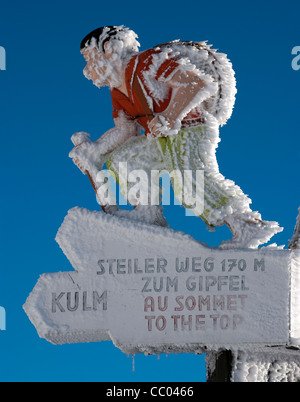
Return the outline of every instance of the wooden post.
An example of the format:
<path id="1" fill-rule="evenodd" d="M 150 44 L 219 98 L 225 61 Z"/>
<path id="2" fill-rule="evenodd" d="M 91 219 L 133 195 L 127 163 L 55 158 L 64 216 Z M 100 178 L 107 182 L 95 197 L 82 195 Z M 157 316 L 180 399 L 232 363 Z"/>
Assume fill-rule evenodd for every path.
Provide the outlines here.
<path id="1" fill-rule="evenodd" d="M 232 367 L 233 355 L 230 350 L 222 350 L 217 352 L 208 352 L 206 356 L 207 368 L 207 382 L 231 382 Z"/>

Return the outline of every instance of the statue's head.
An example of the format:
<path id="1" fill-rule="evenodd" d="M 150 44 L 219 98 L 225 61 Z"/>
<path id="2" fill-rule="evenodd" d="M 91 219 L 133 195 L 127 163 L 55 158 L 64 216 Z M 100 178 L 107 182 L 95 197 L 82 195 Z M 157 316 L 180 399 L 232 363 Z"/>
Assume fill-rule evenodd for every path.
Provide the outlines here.
<path id="1" fill-rule="evenodd" d="M 86 78 L 91 79 L 96 86 L 99 87 L 107 85 L 113 87 L 117 87 L 120 80 L 119 73 L 120 73 L 119 68 L 124 60 L 137 53 L 140 45 L 138 41 L 136 40 L 137 36 L 133 31 L 123 26 L 107 26 L 96 29 L 91 32 L 82 40 L 80 48 L 81 52 L 87 61 L 87 65 L 84 70 L 84 74 Z"/>

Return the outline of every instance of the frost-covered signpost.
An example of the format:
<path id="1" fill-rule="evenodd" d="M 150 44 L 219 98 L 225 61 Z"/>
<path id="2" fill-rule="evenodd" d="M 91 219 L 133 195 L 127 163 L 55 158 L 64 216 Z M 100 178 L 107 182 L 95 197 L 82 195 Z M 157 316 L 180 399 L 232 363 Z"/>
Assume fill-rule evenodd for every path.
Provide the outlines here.
<path id="1" fill-rule="evenodd" d="M 217 353 L 221 350 L 243 351 L 279 345 L 297 347 L 300 341 L 300 328 L 297 320 L 300 254 L 296 247 L 284 251 L 276 246 L 257 248 L 281 230 L 277 222 L 263 221 L 259 213 L 250 209 L 251 201 L 238 186 L 220 174 L 215 154 L 219 138 L 218 129 L 231 115 L 236 93 L 234 73 L 226 56 L 217 52 L 204 42 L 169 42 L 139 53 L 136 35 L 128 28 L 111 26 L 97 29 L 85 37 L 80 49 L 87 62 L 84 74 L 98 87 L 108 85 L 111 90 L 115 126 L 95 142 L 90 142 L 88 134 L 81 132 L 73 135 L 72 140 L 75 146 L 70 155 L 74 162 L 90 179 L 103 211 L 93 212 L 77 207 L 70 210 L 55 238 L 76 271 L 42 275 L 24 307 L 40 336 L 56 344 L 110 340 L 125 353 L 168 353 L 172 352 Z M 159 185 L 159 175 L 167 172 L 171 178 L 175 194 L 181 204 L 198 216 L 211 228 L 226 224 L 232 232 L 232 239 L 222 242 L 218 248 L 211 248 L 183 233 L 172 230 L 165 219 L 161 203 L 163 199 Z M 112 177 L 118 182 L 124 199 L 134 207 L 130 210 L 120 209 L 110 186 Z M 209 371 L 213 371 L 212 357 L 208 363 Z M 108 170 L 102 170 L 105 163 Z"/>

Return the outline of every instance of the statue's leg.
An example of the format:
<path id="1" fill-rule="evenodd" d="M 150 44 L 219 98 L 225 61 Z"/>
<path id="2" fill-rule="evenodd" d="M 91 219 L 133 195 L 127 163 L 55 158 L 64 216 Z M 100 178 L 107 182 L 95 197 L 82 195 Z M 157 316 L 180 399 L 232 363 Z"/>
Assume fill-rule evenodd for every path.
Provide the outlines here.
<path id="1" fill-rule="evenodd" d="M 125 217 L 161 226 L 168 226 L 167 222 L 163 215 L 163 208 L 159 205 L 160 199 L 160 195 L 153 201 L 153 172 L 163 170 L 163 159 L 156 140 L 149 139 L 144 136 L 139 136 L 130 139 L 118 149 L 113 152 L 106 162 L 107 168 L 113 172 L 120 187 L 121 192 L 126 201 L 135 207 L 131 211 L 123 209 L 113 213 L 118 216 Z"/>
<path id="2" fill-rule="evenodd" d="M 165 165 L 169 171 L 180 171 L 184 178 L 184 171 L 193 171 L 193 176 L 192 183 L 184 183 L 193 189 L 193 193 L 201 195 L 202 189 L 203 203 L 199 203 L 200 209 L 194 208 L 192 209 L 196 216 L 199 216 L 211 227 L 219 226 L 224 224 L 228 225 L 233 234 L 233 239 L 222 244 L 222 248 L 249 247 L 255 247 L 266 242 L 276 233 L 282 230 L 276 222 L 270 222 L 262 221 L 259 213 L 252 211 L 250 207 L 251 201 L 233 181 L 227 179 L 220 173 L 216 157 L 216 149 L 219 138 L 217 130 L 204 125 L 202 126 L 182 129 L 176 136 L 170 136 L 159 140 L 164 156 Z M 204 171 L 204 188 L 197 188 L 196 173 L 197 170 Z M 182 203 L 186 208 L 190 208 L 180 193 L 182 199 Z M 180 186 L 175 186 L 174 190 L 175 194 L 181 191 Z"/>
<path id="3" fill-rule="evenodd" d="M 166 167 L 170 172 L 180 171 L 183 178 L 192 176 L 184 173 L 190 170 L 193 174 L 191 183 L 184 183 L 185 186 L 191 188 L 194 194 L 198 193 L 204 197 L 204 204 L 200 205 L 202 210 L 192 209 L 196 216 L 200 216 L 208 225 L 217 226 L 224 224 L 224 218 L 231 213 L 233 208 L 241 211 L 250 210 L 249 205 L 251 201 L 233 181 L 225 179 L 220 173 L 216 158 L 216 142 L 211 140 L 210 135 L 206 126 L 195 127 L 182 129 L 177 135 L 159 139 L 164 155 L 164 159 Z M 197 188 L 196 171 L 204 172 L 204 188 Z M 180 193 L 183 189 L 178 186 L 175 190 L 175 195 L 181 197 L 183 205 L 188 208 L 190 207 Z"/>

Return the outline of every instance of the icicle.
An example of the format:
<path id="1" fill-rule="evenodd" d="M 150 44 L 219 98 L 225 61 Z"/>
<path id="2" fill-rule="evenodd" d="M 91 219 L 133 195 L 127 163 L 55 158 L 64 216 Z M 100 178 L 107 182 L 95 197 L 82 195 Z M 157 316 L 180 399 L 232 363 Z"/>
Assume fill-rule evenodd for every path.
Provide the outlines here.
<path id="1" fill-rule="evenodd" d="M 132 357 L 132 371 L 134 374 L 135 370 L 135 354 L 133 354 Z"/>

